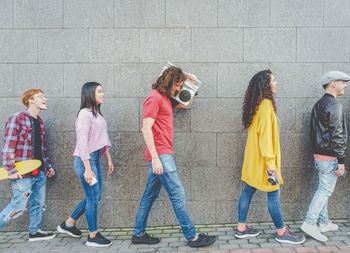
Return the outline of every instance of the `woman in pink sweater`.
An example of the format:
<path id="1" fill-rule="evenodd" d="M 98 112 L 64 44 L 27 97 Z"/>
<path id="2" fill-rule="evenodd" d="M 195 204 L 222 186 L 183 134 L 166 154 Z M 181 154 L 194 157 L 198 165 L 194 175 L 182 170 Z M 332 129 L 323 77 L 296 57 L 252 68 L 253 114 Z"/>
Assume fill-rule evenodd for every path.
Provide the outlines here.
<path id="1" fill-rule="evenodd" d="M 104 154 L 108 163 L 108 169 L 107 174 L 111 174 L 114 168 L 109 151 L 111 145 L 108 134 L 106 122 L 101 113 L 100 107 L 103 102 L 104 96 L 102 86 L 95 82 L 88 82 L 83 85 L 81 93 L 81 107 L 75 122 L 76 130 L 76 145 L 74 153 L 75 158 L 74 163 L 74 169 L 80 180 L 86 197 L 77 207 L 68 219 L 60 224 L 57 228 L 59 232 L 68 234 L 73 237 L 82 237 L 81 231 L 75 227 L 75 223 L 84 212 L 85 214 L 89 229 L 89 233 L 86 245 L 89 246 L 102 247 L 111 245 L 113 243 L 104 237 L 98 232 L 97 223 L 97 216 L 98 204 L 101 198 L 102 188 L 102 181 L 101 170 L 99 160 Z"/>

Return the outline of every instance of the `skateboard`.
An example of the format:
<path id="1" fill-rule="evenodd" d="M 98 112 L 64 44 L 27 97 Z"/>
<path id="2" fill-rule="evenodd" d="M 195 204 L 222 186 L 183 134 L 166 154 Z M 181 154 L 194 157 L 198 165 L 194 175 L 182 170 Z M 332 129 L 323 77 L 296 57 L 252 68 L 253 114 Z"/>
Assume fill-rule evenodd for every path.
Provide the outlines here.
<path id="1" fill-rule="evenodd" d="M 32 160 L 28 160 L 17 162 L 15 164 L 16 168 L 21 175 L 23 175 L 33 171 L 41 166 L 41 161 L 39 160 L 34 159 Z M 8 172 L 4 168 L 0 168 L 0 180 L 8 179 Z"/>

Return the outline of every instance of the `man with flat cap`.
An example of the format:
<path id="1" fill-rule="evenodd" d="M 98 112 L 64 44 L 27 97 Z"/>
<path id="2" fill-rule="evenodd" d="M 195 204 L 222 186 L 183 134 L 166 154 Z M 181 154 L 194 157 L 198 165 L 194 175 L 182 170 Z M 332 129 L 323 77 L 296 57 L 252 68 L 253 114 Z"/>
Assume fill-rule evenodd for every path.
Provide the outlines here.
<path id="1" fill-rule="evenodd" d="M 322 83 L 325 93 L 322 98 L 317 101 L 312 110 L 311 119 L 311 142 L 313 150 L 315 167 L 318 173 L 319 179 L 318 189 L 314 195 L 309 207 L 305 220 L 301 227 L 304 232 L 319 241 L 326 241 L 329 239 L 321 233 L 329 231 L 334 231 L 338 229 L 338 225 L 331 222 L 328 215 L 328 199 L 332 194 L 339 176 L 343 176 L 345 172 L 345 168 L 344 164 L 347 139 L 347 130 L 342 105 L 338 102 L 337 98 L 345 93 L 344 91 L 347 86 L 346 82 L 350 81 L 350 76 L 340 71 L 332 71 L 325 73 L 322 77 Z M 317 226 L 317 221 L 320 224 Z"/>

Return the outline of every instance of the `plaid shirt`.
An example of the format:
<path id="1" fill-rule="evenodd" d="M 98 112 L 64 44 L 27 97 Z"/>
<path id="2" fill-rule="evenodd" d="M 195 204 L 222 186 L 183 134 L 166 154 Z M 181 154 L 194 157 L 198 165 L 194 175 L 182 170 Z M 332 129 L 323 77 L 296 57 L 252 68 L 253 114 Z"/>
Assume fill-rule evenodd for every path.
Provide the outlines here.
<path id="1" fill-rule="evenodd" d="M 32 128 L 33 125 L 32 118 L 27 110 L 22 112 L 16 113 L 10 117 L 5 126 L 5 134 L 4 141 L 1 154 L 4 168 L 8 170 L 8 174 L 11 175 L 18 172 L 14 164 L 16 162 L 32 159 L 34 158 L 33 145 L 33 137 L 34 139 Z M 47 147 L 45 137 L 45 129 L 43 120 L 39 116 L 40 129 L 42 144 L 42 155 L 44 164 L 46 169 L 53 168 L 47 154 Z M 31 172 L 23 176 L 26 177 L 31 177 Z"/>

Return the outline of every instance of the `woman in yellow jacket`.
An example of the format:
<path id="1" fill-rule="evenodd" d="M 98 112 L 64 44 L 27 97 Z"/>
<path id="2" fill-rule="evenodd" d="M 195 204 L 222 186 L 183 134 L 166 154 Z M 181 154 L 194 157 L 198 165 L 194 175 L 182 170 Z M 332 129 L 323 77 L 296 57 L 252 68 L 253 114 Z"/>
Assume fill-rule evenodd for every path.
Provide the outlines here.
<path id="1" fill-rule="evenodd" d="M 274 238 L 279 242 L 295 244 L 302 244 L 305 240 L 304 236 L 296 235 L 288 230 L 284 224 L 280 204 L 280 195 L 279 184 L 283 184 L 283 180 L 281 176 L 281 158 L 278 127 L 276 115 L 276 107 L 274 97 L 277 83 L 274 78 L 273 73 L 269 70 L 263 70 L 254 75 L 250 82 L 246 91 L 243 106 L 242 120 L 244 128 L 248 130 L 248 136 L 245 151 L 242 172 L 242 179 L 246 184 L 239 201 L 238 220 L 238 226 L 235 232 L 235 237 L 240 238 L 257 237 L 260 233 L 258 230 L 250 228 L 246 225 L 246 220 L 251 198 L 257 189 L 268 193 L 268 209 L 277 230 Z"/>

